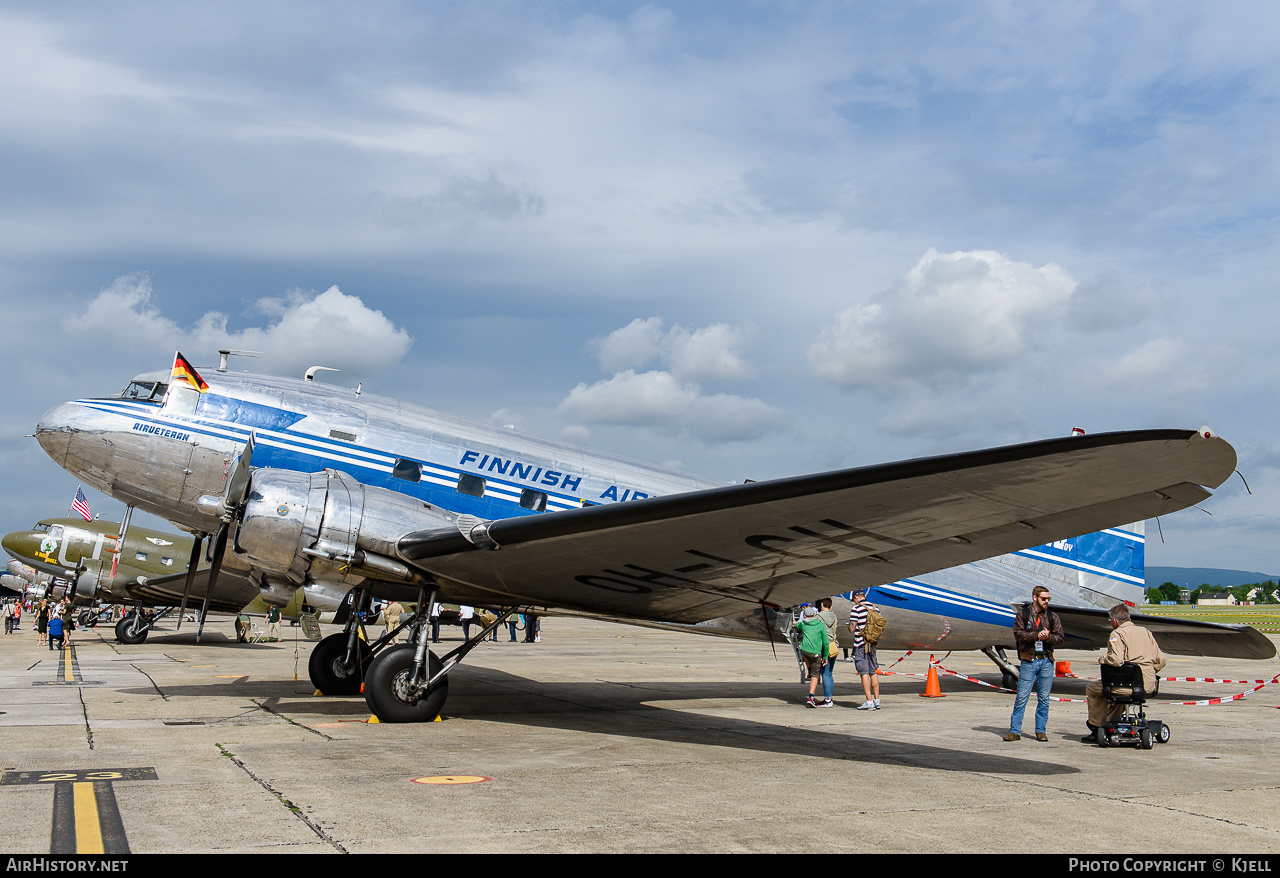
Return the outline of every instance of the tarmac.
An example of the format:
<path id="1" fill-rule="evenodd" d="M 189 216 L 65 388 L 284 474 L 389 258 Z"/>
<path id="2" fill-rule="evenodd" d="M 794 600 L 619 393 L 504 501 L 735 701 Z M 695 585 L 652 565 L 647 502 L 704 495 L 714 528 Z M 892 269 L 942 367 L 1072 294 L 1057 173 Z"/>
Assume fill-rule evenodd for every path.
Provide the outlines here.
<path id="1" fill-rule="evenodd" d="M 212 620 L 197 645 L 192 624 L 158 629 L 140 646 L 118 645 L 110 628 L 77 630 L 69 662 L 36 642 L 27 617 L 21 633 L 0 637 L 0 846 L 9 854 L 67 853 L 93 845 L 108 853 L 862 852 L 866 853 L 1273 854 L 1280 851 L 1280 682 L 1253 689 L 1280 674 L 1280 661 L 1255 662 L 1173 656 L 1164 674 L 1229 682 L 1165 682 L 1147 714 L 1170 725 L 1172 740 L 1149 751 L 1083 745 L 1086 679 L 1096 675 L 1097 653 L 1059 653 L 1078 676 L 1057 679 L 1048 742 L 1003 742 L 1012 702 L 991 662 L 976 653 L 935 654 L 943 668 L 989 685 L 941 673 L 941 697 L 924 697 L 929 654 L 882 654 L 881 711 L 857 711 L 863 699 L 852 664 L 836 664 L 836 708 L 806 709 L 794 656 L 784 648 L 568 618 L 544 618 L 542 643 L 483 643 L 453 672 L 442 721 L 413 725 L 371 723 L 363 697 L 317 697 L 306 675 L 311 643 L 286 624 L 282 644 L 236 644 L 228 620 Z M 460 643 L 460 630 L 445 628 L 446 650 Z M 1181 705 L 1242 694 L 1224 703 Z"/>

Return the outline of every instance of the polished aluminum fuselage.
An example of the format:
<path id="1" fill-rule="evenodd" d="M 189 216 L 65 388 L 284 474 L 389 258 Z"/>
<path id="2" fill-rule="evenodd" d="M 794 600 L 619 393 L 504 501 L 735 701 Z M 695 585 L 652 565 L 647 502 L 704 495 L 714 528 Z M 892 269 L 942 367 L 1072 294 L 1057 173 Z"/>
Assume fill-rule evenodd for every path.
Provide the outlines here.
<path id="1" fill-rule="evenodd" d="M 50 409 L 37 427 L 37 439 L 55 461 L 104 493 L 198 533 L 213 533 L 219 525 L 216 499 L 223 495 L 227 476 L 252 434 L 254 470 L 312 474 L 310 482 L 279 478 L 254 500 L 269 513 L 257 516 L 263 553 L 284 552 L 280 557 L 257 559 L 247 550 L 228 553 L 227 564 L 270 571 L 259 579 L 267 599 L 284 600 L 270 592 L 305 584 L 338 594 L 370 577 L 394 585 L 401 576 L 354 570 L 348 562 L 357 545 L 332 524 L 347 513 L 353 535 L 361 526 L 387 536 L 422 528 L 425 521 L 490 520 L 711 488 L 722 483 L 347 389 L 307 381 L 211 372 L 208 393 L 169 392 L 166 403 L 120 398 L 78 400 Z M 1140 526 L 1113 530 L 880 586 L 870 596 L 891 618 L 884 646 L 964 649 L 1011 642 L 1012 605 L 1027 599 L 1034 584 L 1048 584 L 1067 605 L 1105 607 L 1118 601 L 1141 602 L 1143 538 Z M 694 627 L 705 632 L 752 638 L 778 637 L 777 625 L 757 613 L 706 621 Z M 317 496 L 317 475 L 326 470 L 325 523 L 308 532 L 306 495 Z M 332 561 L 314 557 L 289 569 L 299 531 L 317 546 L 328 542 Z M 350 494 L 368 491 L 376 500 L 342 505 L 343 478 L 350 478 Z M 483 596 L 460 588 L 453 596 L 482 603 Z M 134 379 L 164 383 L 168 373 L 153 373 Z M 836 613 L 848 613 L 842 600 Z"/>

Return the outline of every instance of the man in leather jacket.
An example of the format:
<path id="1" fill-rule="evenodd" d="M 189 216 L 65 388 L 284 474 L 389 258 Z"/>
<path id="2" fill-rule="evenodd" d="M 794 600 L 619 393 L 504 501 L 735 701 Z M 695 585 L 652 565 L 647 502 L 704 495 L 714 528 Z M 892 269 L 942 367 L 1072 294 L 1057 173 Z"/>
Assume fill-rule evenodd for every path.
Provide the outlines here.
<path id="1" fill-rule="evenodd" d="M 1054 672 L 1053 647 L 1063 644 L 1064 636 L 1061 621 L 1049 608 L 1051 597 L 1047 586 L 1036 586 L 1033 590 L 1032 601 L 1020 608 L 1016 616 L 1014 634 L 1020 660 L 1018 688 L 1009 731 L 1004 737 L 1005 741 L 1020 741 L 1023 716 L 1033 684 L 1037 691 L 1037 706 L 1035 714 L 1036 736 L 1037 741 L 1047 741 L 1047 723 L 1050 695 Z"/>

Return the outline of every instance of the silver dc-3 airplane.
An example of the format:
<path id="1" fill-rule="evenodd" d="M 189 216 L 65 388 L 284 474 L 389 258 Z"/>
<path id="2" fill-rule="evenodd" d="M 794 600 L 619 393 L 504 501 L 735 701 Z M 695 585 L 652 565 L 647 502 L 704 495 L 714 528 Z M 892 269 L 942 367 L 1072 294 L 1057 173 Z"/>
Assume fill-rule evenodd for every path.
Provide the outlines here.
<path id="1" fill-rule="evenodd" d="M 171 370 L 137 375 L 116 397 L 83 399 L 56 406 L 42 416 L 35 437 L 54 461 L 104 493 L 212 541 L 209 581 L 215 584 L 224 563 L 249 577 L 265 601 L 284 606 L 298 589 L 364 605 L 375 596 L 415 603 L 420 612 L 437 600 L 495 608 L 504 616 L 525 606 L 762 641 L 786 642 L 795 605 L 865 587 L 889 620 L 881 648 L 982 649 L 1012 675 L 1001 649 L 1012 645 L 1013 610 L 1038 582 L 1050 585 L 1073 648 L 1101 647 L 1109 633 L 1105 607 L 1142 601 L 1143 534 L 1137 523 L 1200 503 L 1236 469 L 1235 449 L 1208 430 L 1167 429 L 1085 435 L 768 481 L 726 484 L 311 380 L 227 372 L 226 353 L 206 380 L 179 353 Z M 363 692 L 371 709 L 382 721 L 426 721 L 437 717 L 448 694 L 448 673 L 478 643 L 483 633 L 442 657 L 428 651 L 425 618 L 408 618 L 409 644 L 364 643 L 353 614 L 344 631 L 318 642 L 310 658 L 311 681 L 328 694 Z M 1265 658 L 1276 654 L 1271 641 L 1249 627 L 1147 619 L 1167 652 Z"/>
<path id="2" fill-rule="evenodd" d="M 0 542 L 13 559 L 10 568 L 45 595 L 57 599 L 70 596 L 78 602 L 134 605 L 135 612 L 119 621 L 114 630 L 120 643 L 135 644 L 145 641 L 149 630 L 161 619 L 176 612 L 180 622 L 191 594 L 203 595 L 200 622 L 207 613 L 264 613 L 259 590 L 246 573 L 225 568 L 215 583 L 209 582 L 209 565 L 190 535 L 162 532 L 131 526 L 122 537 L 120 523 L 98 519 L 88 521 L 75 516 L 40 520 L 29 529 L 6 534 Z M 308 598 L 305 588 L 296 591 L 293 601 L 281 611 L 286 618 L 296 618 Z M 87 608 L 79 616 L 81 625 L 96 624 L 96 613 Z M 316 610 L 337 610 L 338 605 L 324 602 L 322 594 Z"/>

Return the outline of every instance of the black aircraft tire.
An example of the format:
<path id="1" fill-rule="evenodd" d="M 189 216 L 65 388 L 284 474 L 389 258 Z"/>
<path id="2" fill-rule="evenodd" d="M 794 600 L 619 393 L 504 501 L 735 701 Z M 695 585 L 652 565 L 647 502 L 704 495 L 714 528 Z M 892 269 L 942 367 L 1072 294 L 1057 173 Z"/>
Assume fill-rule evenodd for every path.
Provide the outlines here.
<path id="1" fill-rule="evenodd" d="M 409 643 L 384 650 L 370 666 L 365 688 L 366 703 L 381 722 L 432 722 L 440 713 L 448 694 L 448 676 L 444 677 L 425 696 L 414 702 L 407 697 L 406 688 L 413 667 L 415 647 Z M 433 675 L 441 670 L 442 664 L 435 654 L 428 652 L 428 674 Z"/>
<path id="2" fill-rule="evenodd" d="M 322 639 L 314 648 L 309 659 L 308 670 L 311 681 L 316 688 L 325 695 L 335 696 L 359 694 L 364 674 L 361 667 L 348 667 L 344 661 L 347 647 L 347 633 L 337 633 Z M 365 641 L 357 640 L 357 649 L 364 672 L 367 672 L 371 650 Z"/>
<path id="3" fill-rule="evenodd" d="M 1002 688 L 1017 691 L 1019 677 L 1015 674 L 1010 674 L 1006 672 L 1002 672 Z"/>
<path id="4" fill-rule="evenodd" d="M 91 627 L 96 627 L 98 621 L 96 615 L 90 610 L 82 610 L 78 616 L 78 620 L 80 628 Z"/>
<path id="5" fill-rule="evenodd" d="M 144 628 L 139 632 L 133 632 L 132 627 L 137 619 L 134 615 L 119 620 L 115 628 L 115 635 L 118 642 L 131 645 L 142 644 L 146 639 L 150 628 Z"/>

